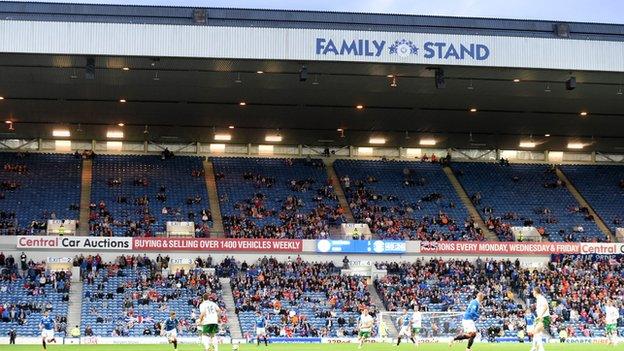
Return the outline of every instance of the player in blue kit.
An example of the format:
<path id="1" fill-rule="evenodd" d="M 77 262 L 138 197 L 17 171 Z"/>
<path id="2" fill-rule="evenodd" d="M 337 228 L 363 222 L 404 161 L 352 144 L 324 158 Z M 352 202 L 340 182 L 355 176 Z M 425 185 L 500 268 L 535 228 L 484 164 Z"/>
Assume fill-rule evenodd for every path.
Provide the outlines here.
<path id="1" fill-rule="evenodd" d="M 42 340 L 43 350 L 47 350 L 47 343 L 53 342 L 56 343 L 54 332 L 56 324 L 54 319 L 49 315 L 49 311 L 45 310 L 43 313 L 39 326 L 41 333 Z"/>
<path id="2" fill-rule="evenodd" d="M 174 348 L 174 351 L 177 351 L 177 336 L 179 321 L 176 317 L 176 312 L 171 312 L 169 318 L 165 320 L 163 333 L 167 338 L 169 343 L 173 344 Z"/>
<path id="3" fill-rule="evenodd" d="M 450 342 L 449 347 L 456 341 L 468 339 L 468 344 L 466 350 L 470 350 L 473 344 L 477 334 L 477 330 L 475 322 L 477 321 L 480 315 L 481 309 L 481 303 L 484 297 L 483 293 L 478 293 L 475 299 L 470 302 L 466 310 L 462 321 L 463 333 L 457 336 Z"/>
<path id="4" fill-rule="evenodd" d="M 412 318 L 410 316 L 407 309 L 403 309 L 402 315 L 399 317 L 397 321 L 401 326 L 397 340 L 396 346 L 399 346 L 403 337 L 407 338 L 411 340 L 416 344 L 412 334 L 411 323 Z"/>
<path id="5" fill-rule="evenodd" d="M 260 311 L 257 311 L 255 320 L 257 347 L 258 345 L 259 347 L 261 338 L 263 338 L 265 346 L 266 347 L 268 347 L 268 339 L 266 331 L 267 323 L 267 321 Z"/>

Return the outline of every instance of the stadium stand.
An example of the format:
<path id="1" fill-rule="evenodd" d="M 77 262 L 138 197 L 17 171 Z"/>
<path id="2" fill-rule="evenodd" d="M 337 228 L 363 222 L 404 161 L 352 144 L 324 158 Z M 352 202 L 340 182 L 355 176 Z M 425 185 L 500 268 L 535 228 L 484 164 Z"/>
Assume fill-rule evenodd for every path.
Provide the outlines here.
<path id="1" fill-rule="evenodd" d="M 357 334 L 354 328 L 361 307 L 371 305 L 370 295 L 367 288 L 366 278 L 341 275 L 340 268 L 330 263 L 308 263 L 298 257 L 293 261 L 279 262 L 273 258 L 264 258 L 255 265 L 248 266 L 245 262 L 240 265 L 240 271 L 231 281 L 238 317 L 244 334 L 255 336 L 255 312 L 259 311 L 266 316 L 269 324 L 267 331 L 270 336 L 352 336 Z"/>
<path id="2" fill-rule="evenodd" d="M 484 240 L 481 230 L 476 229 L 473 221 L 469 219 L 468 213 L 442 169 L 442 165 L 438 163 L 387 161 L 335 160 L 334 167 L 341 180 L 348 200 L 356 221 L 368 224 L 372 233 L 381 238 L 416 240 Z"/>
<path id="3" fill-rule="evenodd" d="M 0 253 L 0 335 L 7 335 L 8 331 L 14 328 L 19 336 L 36 336 L 40 335 L 39 325 L 43 312 L 48 310 L 57 323 L 56 332 L 63 333 L 66 329 L 71 272 L 60 271 L 50 272 L 44 262 L 37 263 L 27 259 L 25 253 L 18 258 Z"/>
<path id="4" fill-rule="evenodd" d="M 485 296 L 483 317 L 477 325 L 485 337 L 491 327 L 507 326 L 505 336 L 515 336 L 514 328 L 509 329 L 509 325 L 518 325 L 522 318 L 522 306 L 514 300 L 514 291 L 519 289 L 519 262 L 503 261 L 499 262 L 478 260 L 474 263 L 464 260 L 433 260 L 426 261 L 420 259 L 413 263 L 377 263 L 377 267 L 388 270 L 388 275 L 375 280 L 374 285 L 389 311 L 400 311 L 404 308 L 413 309 L 417 307 L 421 310 L 432 312 L 462 311 L 477 292 L 483 292 Z M 460 327 L 458 318 L 439 320 L 435 327 L 428 328 L 423 332 L 429 337 L 454 335 Z"/>
<path id="5" fill-rule="evenodd" d="M 301 238 L 310 239 L 328 237 L 331 226 L 338 225 L 345 221 L 343 213 L 331 184 L 328 179 L 324 164 L 320 159 L 236 158 L 212 158 L 226 236 L 241 238 Z"/>
<path id="6" fill-rule="evenodd" d="M 211 292 L 217 296 L 217 303 L 224 307 L 221 291 L 221 286 L 217 277 L 206 273 L 201 269 L 194 269 L 187 272 L 180 270 L 163 273 L 163 269 L 167 269 L 169 257 L 160 257 L 155 260 L 139 256 L 122 256 L 111 263 L 103 264 L 99 256 L 76 257 L 74 264 L 80 266 L 82 278 L 86 286 L 82 307 L 82 330 L 89 326 L 96 336 L 131 336 L 152 335 L 159 336 L 162 327 L 160 323 L 168 318 L 170 312 L 175 311 L 180 322 L 182 335 L 191 335 L 196 333 L 195 319 L 199 317 L 198 307 L 204 292 Z M 219 334 L 226 335 L 230 332 L 226 326 Z M 228 323 L 223 318 L 222 323 Z"/>
<path id="7" fill-rule="evenodd" d="M 116 156 L 102 155 L 96 157 L 93 164 L 93 179 L 91 196 L 90 227 L 90 235 L 119 236 L 153 236 L 166 231 L 166 221 L 185 221 L 196 222 L 196 237 L 209 237 L 212 219 L 204 177 L 202 161 L 201 157 L 181 156 L 170 157 L 150 156 Z"/>
<path id="8" fill-rule="evenodd" d="M 615 165 L 561 165 L 561 169 L 585 199 L 609 227 L 614 234 L 617 228 L 623 226 L 624 216 L 624 167 Z"/>
<path id="9" fill-rule="evenodd" d="M 607 239 L 594 222 L 592 217 L 587 213 L 587 209 L 581 208 L 562 182 L 557 177 L 552 166 L 533 164 L 510 164 L 504 161 L 499 163 L 454 163 L 453 168 L 455 174 L 466 190 L 475 206 L 480 212 L 489 228 L 497 234 L 501 240 L 513 240 L 510 226 L 535 226 L 542 235 L 552 241 L 603 241 Z"/>
<path id="10" fill-rule="evenodd" d="M 540 269 L 521 268 L 519 262 L 486 260 L 479 259 L 475 261 L 433 259 L 428 261 L 418 260 L 413 263 L 377 263 L 377 267 L 387 269 L 388 275 L 375 280 L 374 284 L 389 311 L 397 311 L 418 306 L 427 311 L 462 311 L 470 300 L 478 292 L 485 293 L 484 312 L 477 325 L 482 335 L 491 335 L 490 330 L 500 327 L 505 337 L 515 337 L 518 329 L 524 326 L 524 309 L 536 303 L 529 292 L 538 282 L 551 304 L 551 314 L 553 321 L 550 331 L 551 335 L 558 335 L 560 330 L 565 329 L 570 336 L 604 336 L 604 304 L 608 298 L 619 298 L 621 292 L 617 289 L 623 283 L 620 271 L 624 260 L 620 257 L 562 255 L 555 256 L 548 266 Z M 454 334 L 458 320 L 449 320 L 449 325 L 438 325 L 438 334 Z M 621 319 L 617 326 L 621 332 L 624 326 Z M 433 330 L 427 330 L 428 335 L 433 336 Z"/>
<path id="11" fill-rule="evenodd" d="M 14 152 L 10 153 L 0 153 L 0 163 L 2 167 L 0 174 L 0 234 L 34 234 L 46 231 L 47 219 L 72 219 L 77 220 L 79 216 L 80 190 L 81 160 L 67 154 L 42 154 Z"/>

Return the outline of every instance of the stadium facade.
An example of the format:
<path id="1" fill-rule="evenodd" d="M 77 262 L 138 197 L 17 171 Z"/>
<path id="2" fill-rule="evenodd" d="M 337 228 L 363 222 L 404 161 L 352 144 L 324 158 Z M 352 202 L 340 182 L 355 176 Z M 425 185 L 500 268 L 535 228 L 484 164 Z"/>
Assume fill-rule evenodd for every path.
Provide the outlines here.
<path id="1" fill-rule="evenodd" d="M 194 162 L 209 171 L 204 192 L 216 217 L 228 202 L 214 183 L 217 174 L 203 157 L 241 156 L 250 157 L 318 158 L 325 155 L 332 173 L 334 159 L 378 159 L 419 160 L 428 154 L 448 155 L 456 162 L 497 162 L 502 159 L 527 163 L 619 164 L 624 161 L 621 120 L 624 116 L 624 26 L 608 24 L 295 11 L 57 4 L 0 2 L 0 113 L 8 129 L 0 134 L 0 147 L 3 151 L 39 153 L 71 153 L 84 150 L 113 155 L 99 170 L 111 177 L 99 179 L 100 190 L 91 171 L 100 160 L 81 160 L 72 170 L 82 183 L 67 190 L 80 200 L 80 214 L 70 220 L 84 223 L 78 234 L 94 235 L 92 213 L 104 211 L 95 195 L 104 197 L 109 189 L 101 185 L 130 170 L 132 162 L 119 155 L 134 154 L 158 155 L 165 149 L 178 155 L 201 156 L 174 170 L 191 173 Z M 492 231 L 486 240 L 404 240 L 389 236 L 346 241 L 344 237 L 288 238 L 228 238 L 227 229 L 213 230 L 214 238 L 195 237 L 196 218 L 189 216 L 190 238 L 143 235 L 86 236 L 28 235 L 0 235 L 0 251 L 18 258 L 24 250 L 30 259 L 47 264 L 48 268 L 73 271 L 74 285 L 79 286 L 86 270 L 73 265 L 76 254 L 97 255 L 107 262 L 129 254 L 155 259 L 160 255 L 170 255 L 172 267 L 195 269 L 195 257 L 209 255 L 218 263 L 234 255 L 238 261 L 256 262 L 269 255 L 284 263 L 297 259 L 341 264 L 346 254 L 351 262 L 342 275 L 364 275 L 371 280 L 388 274 L 375 263 L 437 259 L 477 261 L 484 257 L 493 260 L 518 259 L 518 269 L 539 269 L 551 262 L 553 254 L 569 257 L 623 254 L 623 230 L 599 209 L 588 211 L 602 226 L 587 225 L 588 240 L 556 240 L 536 243 L 500 241 Z M 459 186 L 454 188 L 466 207 L 481 211 L 467 198 L 470 194 L 451 173 L 447 176 Z M 97 338 L 82 338 L 73 341 L 120 343 L 102 327 Z M 87 312 L 86 297 L 79 311 L 71 310 L 72 322 Z M 235 319 L 238 339 L 244 335 L 231 305 L 228 318 Z M 153 170 L 154 159 L 139 159 L 145 169 Z M 222 169 L 241 171 L 236 159 Z M 440 165 L 430 177 L 446 178 Z M 149 337 L 122 342 L 160 342 Z M 317 179 L 319 183 L 338 177 L 335 173 Z M 571 188 L 575 198 L 587 202 L 581 193 Z"/>

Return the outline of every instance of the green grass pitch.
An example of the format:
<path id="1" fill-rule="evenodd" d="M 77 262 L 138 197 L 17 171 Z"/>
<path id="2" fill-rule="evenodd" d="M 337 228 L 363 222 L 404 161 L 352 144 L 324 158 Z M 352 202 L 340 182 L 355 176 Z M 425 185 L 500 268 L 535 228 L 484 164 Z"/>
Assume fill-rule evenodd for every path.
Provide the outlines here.
<path id="1" fill-rule="evenodd" d="M 271 345 L 267 348 L 243 343 L 238 350 L 243 351 L 358 351 L 356 344 L 277 344 Z M 159 345 L 52 345 L 48 346 L 49 351 L 131 351 L 173 351 L 173 346 L 161 344 Z M 450 348 L 445 344 L 424 344 L 416 347 L 412 344 L 403 345 L 399 347 L 389 344 L 366 344 L 361 351 L 464 351 L 467 344 L 457 344 Z M 545 351 L 610 351 L 614 350 L 624 351 L 624 343 L 615 347 L 606 345 L 586 344 L 546 344 Z M 472 351 L 529 351 L 530 344 L 478 344 L 473 345 Z M 38 345 L 0 345 L 0 350 L 5 351 L 15 350 L 20 351 L 41 351 L 42 347 Z M 179 346 L 178 351 L 204 351 L 199 344 L 194 345 L 185 344 Z M 219 346 L 219 351 L 232 351 L 231 345 L 227 344 Z"/>

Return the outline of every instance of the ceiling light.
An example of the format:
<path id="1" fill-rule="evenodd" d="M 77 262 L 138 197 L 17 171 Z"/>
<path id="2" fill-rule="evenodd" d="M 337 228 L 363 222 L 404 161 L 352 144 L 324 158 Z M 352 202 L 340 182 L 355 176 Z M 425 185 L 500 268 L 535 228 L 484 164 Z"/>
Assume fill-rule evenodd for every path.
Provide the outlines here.
<path id="1" fill-rule="evenodd" d="M 318 76 L 318 74 L 316 74 L 314 78 L 314 82 L 313 80 L 312 85 L 319 85 Z"/>
<path id="2" fill-rule="evenodd" d="M 233 126 L 235 125 L 231 125 L 227 128 L 232 129 L 236 128 Z"/>
<path id="3" fill-rule="evenodd" d="M 516 78 L 512 80 L 514 81 L 512 82 L 516 83 L 520 82 L 520 79 Z"/>
<path id="4" fill-rule="evenodd" d="M 582 111 L 581 113 L 580 111 L 580 116 L 584 116 L 583 117 L 588 115 L 588 112 L 584 111 Z"/>
<path id="5" fill-rule="evenodd" d="M 123 67 L 122 70 L 124 71 L 128 71 L 131 69 L 128 67 Z"/>
<path id="6" fill-rule="evenodd" d="M 420 139 L 420 140 L 419 144 L 422 145 L 428 146 L 432 146 L 436 145 L 437 141 L 434 139 Z"/>
<path id="7" fill-rule="evenodd" d="M 570 149 L 583 149 L 584 146 L 586 146 L 582 143 L 568 143 L 567 147 Z"/>
<path id="8" fill-rule="evenodd" d="M 392 78 L 395 76 L 393 74 L 389 74 L 388 73 L 387 78 Z"/>
<path id="9" fill-rule="evenodd" d="M 121 123 L 116 124 L 120 127 L 121 127 L 125 126 L 125 124 L 120 122 Z"/>
<path id="10" fill-rule="evenodd" d="M 128 101 L 125 99 L 120 99 L 119 102 L 121 103 L 125 103 Z"/>
<path id="11" fill-rule="evenodd" d="M 116 139 L 123 138 L 124 136 L 124 135 L 123 131 L 109 130 L 106 134 L 107 138 Z"/>
<path id="12" fill-rule="evenodd" d="M 241 77 L 239 72 L 238 71 L 237 76 L 234 82 L 238 84 L 242 83 Z"/>
<path id="13" fill-rule="evenodd" d="M 345 130 L 342 128 L 338 128 L 337 130 L 338 132 L 342 132 Z"/>
<path id="14" fill-rule="evenodd" d="M 71 134 L 69 130 L 63 129 L 57 129 L 52 132 L 53 137 L 70 137 Z"/>
<path id="15" fill-rule="evenodd" d="M 364 106 L 362 105 L 356 105 L 356 109 L 360 109 L 360 110 L 364 108 Z"/>
<path id="16" fill-rule="evenodd" d="M 534 148 L 536 145 L 536 143 L 532 141 L 522 141 L 519 143 L 519 147 L 524 148 Z"/>
<path id="17" fill-rule="evenodd" d="M 546 134 L 543 136 L 548 137 L 552 136 L 550 135 L 552 134 Z"/>
<path id="18" fill-rule="evenodd" d="M 4 97 L 0 96 L 0 100 L 4 100 Z"/>
<path id="19" fill-rule="evenodd" d="M 369 143 L 372 144 L 384 144 L 386 143 L 386 139 L 382 137 L 372 137 L 369 139 Z"/>
<path id="20" fill-rule="evenodd" d="M 259 70 L 255 73 L 259 74 L 263 74 L 265 72 L 261 70 Z"/>
<path id="21" fill-rule="evenodd" d="M 546 84 L 546 86 L 544 90 L 546 93 L 550 93 L 551 91 L 550 85 L 548 84 Z"/>
<path id="22" fill-rule="evenodd" d="M 240 104 L 238 105 L 242 106 L 246 106 L 246 102 L 242 101 L 238 103 Z"/>
<path id="23" fill-rule="evenodd" d="M 215 134 L 214 137 L 215 140 L 220 141 L 230 141 L 231 139 L 231 135 L 229 134 Z"/>
<path id="24" fill-rule="evenodd" d="M 270 142 L 281 142 L 282 140 L 282 136 L 280 135 L 268 135 L 265 137 L 265 141 Z"/>
<path id="25" fill-rule="evenodd" d="M 470 108 L 470 110 L 468 111 L 475 113 L 473 112 L 477 112 L 477 109 L 475 108 Z"/>
<path id="26" fill-rule="evenodd" d="M 10 120 L 7 120 L 6 119 L 5 124 L 11 124 L 14 123 Z"/>
<path id="27" fill-rule="evenodd" d="M 394 78 L 393 76 L 392 81 L 390 85 L 392 87 L 397 87 L 397 81 L 395 76 Z"/>

